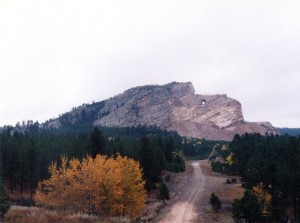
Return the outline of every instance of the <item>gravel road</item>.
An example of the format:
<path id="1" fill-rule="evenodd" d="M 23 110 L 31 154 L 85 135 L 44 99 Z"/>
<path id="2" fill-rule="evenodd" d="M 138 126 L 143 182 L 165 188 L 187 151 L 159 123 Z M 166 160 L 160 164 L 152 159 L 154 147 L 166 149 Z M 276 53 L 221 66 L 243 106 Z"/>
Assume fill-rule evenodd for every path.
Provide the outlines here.
<path id="1" fill-rule="evenodd" d="M 205 180 L 206 180 L 202 172 L 200 165 L 200 161 L 194 161 L 192 164 L 194 171 L 193 175 L 189 178 L 185 188 L 183 192 L 175 203 L 174 203 L 165 217 L 158 222 L 161 223 L 176 223 L 199 222 L 205 222 L 202 218 L 202 214 L 199 212 L 199 208 L 196 207 L 197 202 L 200 200 L 204 190 Z"/>

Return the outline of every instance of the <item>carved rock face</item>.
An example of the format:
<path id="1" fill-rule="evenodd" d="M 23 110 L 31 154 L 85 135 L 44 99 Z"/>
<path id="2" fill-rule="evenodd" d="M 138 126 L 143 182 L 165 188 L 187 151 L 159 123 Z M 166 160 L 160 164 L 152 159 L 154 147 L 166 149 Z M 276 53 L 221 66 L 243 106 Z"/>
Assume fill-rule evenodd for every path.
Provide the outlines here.
<path id="1" fill-rule="evenodd" d="M 194 86 L 190 83 L 173 83 L 161 86 L 148 86 L 132 88 L 110 99 L 106 100 L 103 108 L 99 110 L 94 124 L 111 127 L 116 126 L 122 127 L 129 126 L 134 126 L 139 124 L 154 125 L 165 129 L 177 131 L 180 135 L 190 137 L 211 139 L 212 140 L 231 140 L 235 134 L 258 132 L 264 135 L 266 132 L 275 134 L 280 133 L 269 123 L 245 123 L 242 112 L 241 105 L 237 100 L 229 98 L 225 95 L 201 95 L 195 94 Z"/>
<path id="2" fill-rule="evenodd" d="M 263 134 L 268 133 L 279 134 L 279 131 L 268 122 L 256 123 L 245 122 L 243 116 L 240 102 L 225 95 L 200 95 L 196 94 L 192 83 L 180 83 L 172 82 L 172 83 L 160 86 L 156 85 L 143 86 L 130 89 L 121 94 L 106 100 L 88 105 L 85 104 L 76 108 L 56 119 L 48 121 L 44 126 L 57 128 L 66 125 L 72 125 L 87 121 L 95 125 L 112 127 L 116 126 L 121 127 L 141 125 L 155 125 L 164 129 L 176 131 L 183 136 L 198 138 L 204 138 L 212 140 L 232 140 L 235 134 L 251 133 L 256 132 Z"/>

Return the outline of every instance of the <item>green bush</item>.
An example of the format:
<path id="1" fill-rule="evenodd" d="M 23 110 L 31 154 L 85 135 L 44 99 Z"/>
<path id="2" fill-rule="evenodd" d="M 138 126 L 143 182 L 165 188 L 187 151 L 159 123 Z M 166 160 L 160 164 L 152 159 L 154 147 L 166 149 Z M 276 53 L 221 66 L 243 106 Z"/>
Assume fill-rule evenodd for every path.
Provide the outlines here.
<path id="1" fill-rule="evenodd" d="M 160 186 L 159 191 L 158 189 L 157 199 L 161 200 L 164 202 L 162 203 L 166 203 L 163 201 L 171 199 L 170 198 L 170 193 L 168 188 L 165 183 L 162 183 Z"/>
<path id="2" fill-rule="evenodd" d="M 211 162 L 211 166 L 213 171 L 216 172 L 222 173 L 223 171 L 223 164 L 219 162 Z"/>

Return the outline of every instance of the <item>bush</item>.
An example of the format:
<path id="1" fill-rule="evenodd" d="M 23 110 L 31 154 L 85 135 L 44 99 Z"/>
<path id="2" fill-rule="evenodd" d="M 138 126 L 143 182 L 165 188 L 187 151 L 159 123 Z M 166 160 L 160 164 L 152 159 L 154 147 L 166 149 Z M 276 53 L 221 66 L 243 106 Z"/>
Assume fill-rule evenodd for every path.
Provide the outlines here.
<path id="1" fill-rule="evenodd" d="M 163 200 L 163 202 L 164 203 L 165 203 L 164 201 L 167 200 L 171 199 L 170 198 L 170 193 L 168 188 L 165 183 L 162 183 L 160 187 L 158 192 L 157 197 L 159 200 Z"/>
<path id="2" fill-rule="evenodd" d="M 185 164 L 185 160 L 183 156 L 180 154 L 175 154 L 174 158 L 171 163 L 168 163 L 166 167 L 166 171 L 167 170 L 171 172 L 176 172 L 176 173 L 180 172 L 184 172 L 186 168 Z"/>
<path id="3" fill-rule="evenodd" d="M 222 208 L 222 206 L 221 202 L 217 196 L 213 193 L 212 192 L 210 199 L 210 204 L 211 204 L 214 211 L 217 211 Z"/>
<path id="4" fill-rule="evenodd" d="M 222 173 L 223 171 L 223 167 L 222 163 L 218 162 L 211 162 L 211 166 L 213 171 L 216 172 Z"/>

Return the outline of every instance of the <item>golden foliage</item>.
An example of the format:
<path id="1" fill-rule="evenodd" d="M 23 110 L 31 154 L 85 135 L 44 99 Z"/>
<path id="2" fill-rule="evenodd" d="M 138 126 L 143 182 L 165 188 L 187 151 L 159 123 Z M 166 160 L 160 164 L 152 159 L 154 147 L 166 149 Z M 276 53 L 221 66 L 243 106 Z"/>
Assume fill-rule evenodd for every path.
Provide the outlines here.
<path id="1" fill-rule="evenodd" d="M 138 162 L 126 157 L 117 156 L 116 158 L 108 158 L 105 156 L 97 155 L 95 159 L 89 156 L 81 162 L 77 159 L 73 159 L 68 162 L 66 157 L 61 157 L 61 164 L 58 168 L 56 163 L 52 163 L 49 169 L 51 175 L 50 179 L 40 182 L 35 197 L 36 202 L 42 205 L 49 206 L 60 209 L 70 209 L 90 214 L 93 213 L 110 216 L 123 215 L 131 217 L 138 216 L 144 207 L 146 197 L 144 187 L 145 182 L 142 179 L 142 173 Z"/>
<path id="2" fill-rule="evenodd" d="M 253 190 L 253 191 L 257 197 L 261 205 L 262 209 L 263 212 L 267 211 L 270 205 L 271 199 L 272 198 L 270 194 L 265 190 L 265 187 L 263 183 L 261 183 L 251 189 Z"/>
<path id="3" fill-rule="evenodd" d="M 123 207 L 123 214 L 130 217 L 139 215 L 140 210 L 135 207 L 141 207 L 143 210 L 146 197 L 144 186 L 145 182 L 141 180 L 142 176 L 141 168 L 138 162 L 135 162 L 134 160 L 126 158 L 127 157 L 123 158 L 119 155 L 116 160 L 119 165 L 121 165 L 121 171 L 122 169 L 121 178 L 121 187 L 123 191 L 122 198 L 121 196 Z"/>
<path id="4" fill-rule="evenodd" d="M 231 152 L 230 154 L 226 159 L 227 164 L 231 166 L 234 162 L 234 157 L 235 155 Z"/>

